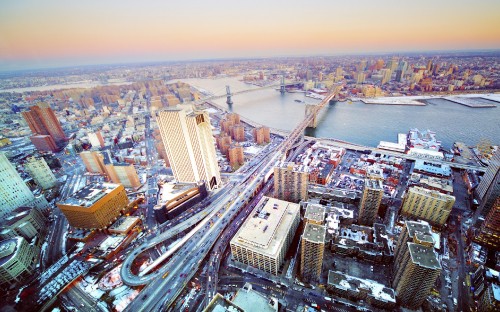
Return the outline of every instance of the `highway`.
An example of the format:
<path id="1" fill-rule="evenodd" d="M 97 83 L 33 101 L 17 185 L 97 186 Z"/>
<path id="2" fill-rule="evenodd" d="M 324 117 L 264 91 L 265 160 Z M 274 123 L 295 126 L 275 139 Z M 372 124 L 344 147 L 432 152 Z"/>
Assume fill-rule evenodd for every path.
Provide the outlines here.
<path id="1" fill-rule="evenodd" d="M 217 240 L 219 236 L 230 221 L 245 205 L 249 197 L 260 188 L 264 179 L 264 173 L 272 170 L 280 155 L 272 152 L 277 144 L 269 144 L 264 153 L 241 169 L 247 178 L 242 182 L 238 183 L 232 182 L 220 192 L 225 192 L 218 202 L 211 204 L 211 213 L 194 229 L 198 232 L 175 253 L 167 264 L 161 268 L 162 276 L 158 273 L 132 303 L 127 307 L 126 311 L 150 311 L 163 309 L 171 305 L 198 269 L 201 263 Z M 239 226 L 237 222 L 232 226 Z"/>
<path id="2" fill-rule="evenodd" d="M 212 205 L 213 210 L 210 215 L 195 228 L 198 232 L 189 240 L 172 257 L 168 263 L 158 271 L 164 274 L 157 273 L 134 301 L 127 307 L 126 311 L 148 311 L 165 309 L 170 306 L 199 268 L 202 261 L 206 256 L 224 229 L 246 204 L 249 198 L 263 186 L 266 174 L 272 171 L 277 162 L 286 159 L 286 154 L 296 141 L 302 137 L 304 129 L 308 126 L 315 117 L 316 113 L 329 103 L 332 98 L 341 90 L 342 86 L 337 84 L 321 103 L 314 107 L 304 120 L 290 134 L 285 140 L 278 144 L 274 142 L 270 144 L 252 161 L 246 164 L 240 172 L 245 174 L 245 178 L 239 183 L 233 183 L 225 187 L 228 194 L 222 198 L 220 203 Z M 128 267 L 124 267 L 122 276 L 129 277 L 127 273 Z M 145 281 L 148 275 L 143 275 L 139 279 Z M 136 255 L 147 248 L 143 250 L 135 251 Z M 242 221 L 236 221 L 235 227 Z"/>

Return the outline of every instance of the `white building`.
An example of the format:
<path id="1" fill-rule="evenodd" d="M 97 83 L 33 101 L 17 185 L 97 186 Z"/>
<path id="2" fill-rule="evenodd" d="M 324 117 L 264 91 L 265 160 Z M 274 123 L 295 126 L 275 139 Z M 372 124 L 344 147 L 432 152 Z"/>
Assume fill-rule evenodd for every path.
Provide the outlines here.
<path id="1" fill-rule="evenodd" d="M 57 184 L 57 180 L 49 167 L 43 157 L 38 158 L 38 159 L 34 157 L 30 157 L 25 164 L 25 168 L 33 178 L 37 185 L 44 189 L 44 190 L 49 189 L 53 187 Z"/>
<path id="2" fill-rule="evenodd" d="M 175 178 L 178 182 L 187 183 L 193 183 L 204 181 L 210 190 L 218 187 L 221 182 L 220 173 L 217 161 L 214 140 L 210 123 L 208 113 L 200 111 L 195 111 L 185 108 L 170 107 L 161 110 L 156 113 L 156 117 L 163 143 Z"/>
<path id="3" fill-rule="evenodd" d="M 0 217 L 3 217 L 19 206 L 24 206 L 32 204 L 35 198 L 16 170 L 8 160 L 4 153 L 0 153 Z"/>
<path id="4" fill-rule="evenodd" d="M 297 204 L 269 197 L 263 197 L 259 202 L 233 238 L 230 243 L 232 255 L 235 260 L 259 269 L 271 274 L 277 275 L 288 248 L 293 239 L 296 230 L 300 221 L 300 206 Z"/>
<path id="5" fill-rule="evenodd" d="M 4 240 L 0 242 L 0 285 L 8 284 L 12 285 L 22 280 L 23 276 L 30 275 L 33 271 L 35 262 L 38 257 L 38 249 L 34 246 L 30 244 L 22 237 L 18 236 L 10 239 Z"/>

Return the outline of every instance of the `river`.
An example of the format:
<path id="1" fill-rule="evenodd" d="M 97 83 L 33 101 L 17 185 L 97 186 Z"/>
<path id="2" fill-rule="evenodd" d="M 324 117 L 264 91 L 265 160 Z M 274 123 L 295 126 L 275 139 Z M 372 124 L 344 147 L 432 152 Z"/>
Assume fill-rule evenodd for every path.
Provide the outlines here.
<path id="1" fill-rule="evenodd" d="M 398 133 L 407 133 L 410 128 L 429 129 L 435 131 L 437 139 L 441 141 L 444 148 L 450 148 L 455 141 L 463 142 L 469 145 L 476 145 L 481 138 L 487 138 L 494 144 L 500 144 L 500 108 L 471 108 L 441 99 L 430 99 L 427 106 L 411 106 L 367 105 L 361 102 L 337 102 L 326 107 L 320 118 L 317 129 L 307 129 L 306 134 L 311 136 L 338 139 L 369 146 L 377 146 L 380 140 L 396 142 Z M 294 100 L 301 100 L 307 103 L 317 103 L 317 100 L 305 97 L 303 93 L 287 93 L 283 95 L 273 89 L 264 89 L 256 91 L 233 96 L 232 110 L 241 115 L 262 124 L 278 129 L 291 130 L 303 119 L 305 112 L 304 103 L 299 103 Z M 182 81 L 211 92 L 217 95 L 225 93 L 225 86 L 229 84 L 233 92 L 256 87 L 244 83 L 235 78 L 220 78 L 218 79 L 186 79 Z M 226 106 L 225 98 L 214 100 L 218 104 Z"/>

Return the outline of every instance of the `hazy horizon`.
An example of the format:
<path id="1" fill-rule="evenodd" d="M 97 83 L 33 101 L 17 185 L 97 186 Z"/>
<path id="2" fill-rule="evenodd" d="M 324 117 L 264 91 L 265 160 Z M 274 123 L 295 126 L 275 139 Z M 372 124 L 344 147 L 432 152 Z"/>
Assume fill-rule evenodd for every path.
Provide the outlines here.
<path id="1" fill-rule="evenodd" d="M 433 51 L 471 51 L 500 49 L 500 1 L 484 0 L 472 3 L 464 0 L 422 1 L 415 3 L 402 3 L 390 0 L 376 1 L 361 0 L 347 3 L 337 3 L 333 1 L 318 1 L 311 3 L 296 0 L 267 2 L 262 0 L 241 3 L 225 0 L 215 3 L 191 0 L 172 3 L 156 0 L 143 2 L 110 0 L 103 3 L 95 0 L 75 3 L 51 0 L 45 1 L 26 0 L 21 2 L 5 2 L 0 5 L 0 71 L 22 70 L 105 64 L 117 64 L 220 59 L 288 57 L 316 55 L 403 53 Z"/>

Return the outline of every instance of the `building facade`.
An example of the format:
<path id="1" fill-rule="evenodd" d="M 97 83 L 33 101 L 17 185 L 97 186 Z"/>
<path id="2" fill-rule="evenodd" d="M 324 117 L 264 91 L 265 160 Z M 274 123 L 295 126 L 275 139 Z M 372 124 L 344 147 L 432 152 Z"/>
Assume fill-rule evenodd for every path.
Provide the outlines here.
<path id="1" fill-rule="evenodd" d="M 309 174 L 306 167 L 301 165 L 296 165 L 292 162 L 283 162 L 274 168 L 274 196 L 279 199 L 297 203 L 308 198 L 308 190 Z"/>
<path id="2" fill-rule="evenodd" d="M 484 245 L 497 251 L 500 251 L 500 197 L 498 197 L 493 205 L 494 206 L 490 208 L 489 212 L 477 232 L 474 236 L 474 240 L 482 245 Z"/>
<path id="3" fill-rule="evenodd" d="M 446 223 L 455 201 L 455 197 L 450 195 L 440 193 L 439 191 L 430 190 L 418 186 L 414 187 L 410 187 L 405 195 L 402 207 L 402 214 L 404 215 L 413 217 L 419 219 L 425 220 L 436 226 L 442 226 Z"/>
<path id="4" fill-rule="evenodd" d="M 185 110 L 179 108 L 174 107 L 162 109 L 156 113 L 157 121 L 170 165 L 172 169 L 175 179 L 179 182 L 188 183 L 194 183 L 202 181 L 207 185 L 207 189 L 211 190 L 218 187 L 221 182 L 220 173 L 217 161 L 216 154 L 209 117 L 206 112 Z"/>
<path id="5" fill-rule="evenodd" d="M 255 143 L 260 144 L 258 145 L 266 144 L 270 142 L 270 129 L 267 127 L 258 127 L 253 129 L 253 135 Z"/>
<path id="6" fill-rule="evenodd" d="M 77 228 L 92 229 L 104 229 L 113 223 L 127 207 L 128 203 L 128 198 L 123 185 L 107 183 L 94 183 L 86 186 L 61 202 L 56 204 L 66 217 L 70 225 Z"/>
<path id="7" fill-rule="evenodd" d="M 30 107 L 30 110 L 26 112 L 22 112 L 22 114 L 32 132 L 34 136 L 39 135 L 49 135 L 57 147 L 56 151 L 61 151 L 67 141 L 67 139 L 61 126 L 55 114 L 48 104 L 43 102 L 39 103 L 35 106 Z"/>
<path id="8" fill-rule="evenodd" d="M 13 238 L 7 239 L 0 242 L 0 285 L 14 285 L 22 280 L 27 276 L 32 274 L 35 267 L 35 262 L 37 259 L 39 253 L 36 247 L 30 244 L 22 237 L 17 236 Z"/>
<path id="9" fill-rule="evenodd" d="M 137 188 L 141 185 L 140 180 L 134 165 L 126 163 L 114 163 L 105 165 L 106 173 L 109 178 L 111 182 L 115 183 L 120 184 L 127 188 Z"/>
<path id="10" fill-rule="evenodd" d="M 500 197 L 500 151 L 497 151 L 493 156 L 490 161 L 490 163 L 477 188 L 477 192 L 481 200 L 481 203 L 478 212 L 482 217 L 486 216 L 496 200 L 496 199 Z"/>
<path id="11" fill-rule="evenodd" d="M 43 232 L 45 232 L 46 226 L 46 220 L 42 213 L 38 209 L 30 207 L 18 207 L 0 222 L 0 240 L 4 239 L 13 238 L 17 236 L 21 236 L 27 240 L 30 240 L 35 237 L 40 237 Z"/>
<path id="12" fill-rule="evenodd" d="M 23 206 L 31 205 L 35 199 L 33 194 L 24 182 L 14 167 L 9 161 L 4 153 L 0 153 L 0 217 L 2 218 L 18 207 Z"/>
<path id="13" fill-rule="evenodd" d="M 80 156 L 88 172 L 92 173 L 105 174 L 106 170 L 104 164 L 104 158 L 103 154 L 97 151 L 84 151 L 80 153 Z"/>
<path id="14" fill-rule="evenodd" d="M 235 144 L 228 149 L 229 161 L 230 165 L 232 168 L 234 170 L 238 168 L 244 164 L 244 158 L 243 147 L 238 144 Z"/>
<path id="15" fill-rule="evenodd" d="M 365 179 L 365 183 L 362 198 L 360 204 L 358 223 L 361 225 L 372 226 L 376 220 L 381 201 L 384 193 L 383 186 L 381 181 L 376 179 Z"/>
<path id="16" fill-rule="evenodd" d="M 57 182 L 56 178 L 43 157 L 38 158 L 38 159 L 34 157 L 30 157 L 25 164 L 25 169 L 29 172 L 31 176 L 39 186 L 45 190 L 56 186 Z"/>
<path id="17" fill-rule="evenodd" d="M 298 204 L 264 196 L 255 207 L 251 215 L 245 221 L 231 241 L 230 244 L 232 256 L 236 261 L 256 268 L 271 274 L 277 275 L 284 260 L 288 248 L 292 241 L 300 221 L 300 208 Z"/>
<path id="18" fill-rule="evenodd" d="M 302 237 L 301 244 L 301 256 L 300 273 L 303 279 L 309 282 L 314 281 L 318 281 L 321 274 L 325 246 L 326 228 L 323 226 L 311 223 L 306 223 Z"/>
<path id="19" fill-rule="evenodd" d="M 435 282 L 441 271 L 441 266 L 439 262 L 438 257 L 432 246 L 427 246 L 415 243 L 408 242 L 403 254 L 399 257 L 401 262 L 399 268 L 394 274 L 393 285 L 397 295 L 398 302 L 403 306 L 410 309 L 418 309 L 430 293 L 431 289 Z"/>

